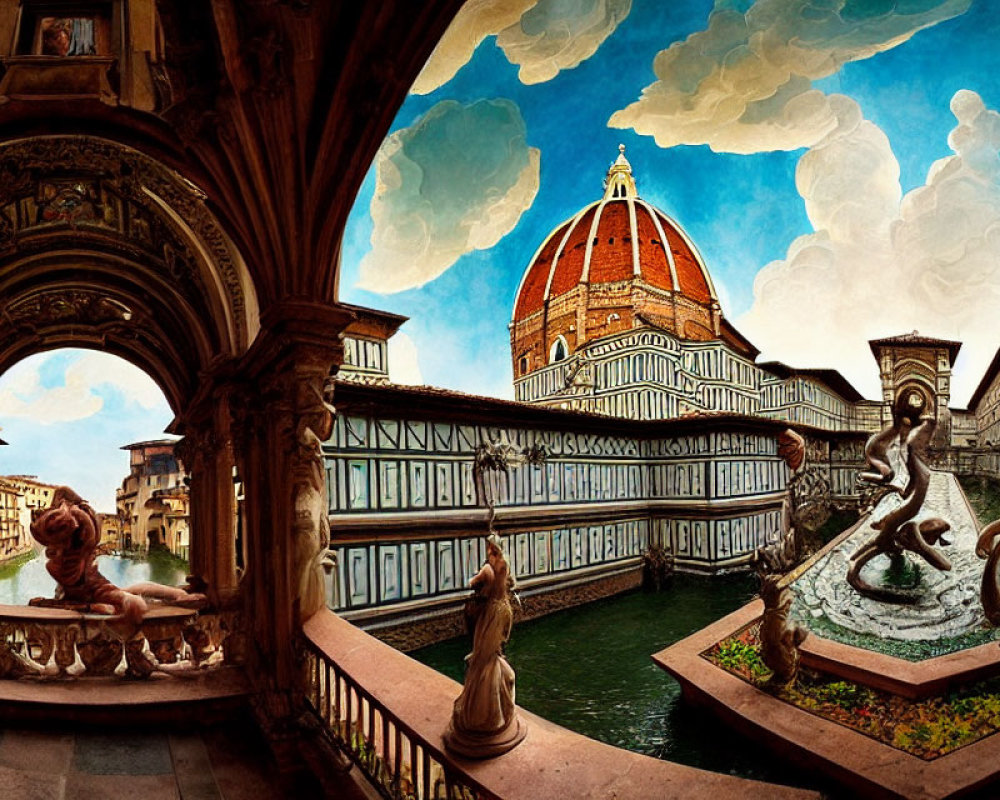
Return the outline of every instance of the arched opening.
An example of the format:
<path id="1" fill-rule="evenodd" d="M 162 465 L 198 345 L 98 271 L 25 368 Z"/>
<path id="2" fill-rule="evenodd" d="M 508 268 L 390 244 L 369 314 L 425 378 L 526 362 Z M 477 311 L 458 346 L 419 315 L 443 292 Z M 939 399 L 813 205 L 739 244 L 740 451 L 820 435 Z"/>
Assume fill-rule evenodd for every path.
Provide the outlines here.
<path id="1" fill-rule="evenodd" d="M 0 161 L 8 190 L 0 199 L 0 210 L 19 246 L 0 255 L 0 295 L 6 300 L 0 324 L 0 374 L 29 356 L 63 347 L 82 347 L 121 357 L 145 372 L 161 388 L 170 412 L 164 428 L 184 437 L 174 456 L 184 464 L 190 488 L 191 529 L 167 522 L 177 515 L 169 506 L 182 502 L 163 494 L 135 513 L 145 519 L 160 516 L 155 537 L 146 530 L 127 532 L 131 547 L 144 549 L 151 543 L 176 548 L 176 540 L 186 540 L 192 575 L 218 601 L 234 596 L 237 589 L 232 479 L 235 457 L 231 443 L 228 376 L 259 330 L 256 294 L 242 259 L 205 206 L 203 196 L 193 185 L 152 159 L 126 147 L 91 137 L 49 137 L 9 142 L 0 147 Z M 166 486 L 144 487 L 170 493 Z"/>
<path id="2" fill-rule="evenodd" d="M 568 356 L 568 345 L 565 339 L 562 335 L 558 335 L 550 348 L 550 363 L 554 363 L 565 360 Z"/>
<path id="3" fill-rule="evenodd" d="M 29 531 L 32 519 L 51 505 L 57 488 L 66 485 L 96 511 L 100 526 L 97 565 L 103 575 L 118 586 L 146 581 L 182 586 L 189 571 L 186 533 L 189 527 L 190 509 L 186 473 L 173 452 L 177 439 L 162 433 L 174 416 L 163 392 L 150 376 L 123 359 L 100 351 L 62 348 L 29 356 L 0 375 L 0 418 L 4 426 L 4 475 L 0 476 L 0 503 L 7 511 L 0 519 L 0 560 L 7 564 L 0 574 L 0 603 L 23 604 L 36 597 L 53 598 L 57 586 L 45 568 L 46 556 Z"/>

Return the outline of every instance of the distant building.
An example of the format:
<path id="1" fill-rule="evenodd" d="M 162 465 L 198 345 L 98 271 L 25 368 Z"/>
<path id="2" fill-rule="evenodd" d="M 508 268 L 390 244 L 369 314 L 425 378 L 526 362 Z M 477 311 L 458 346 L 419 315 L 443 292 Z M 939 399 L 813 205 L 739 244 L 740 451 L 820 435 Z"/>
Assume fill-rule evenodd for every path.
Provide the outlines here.
<path id="1" fill-rule="evenodd" d="M 130 471 L 117 491 L 117 506 L 120 523 L 119 540 L 122 548 L 143 550 L 163 548 L 180 557 L 187 558 L 189 549 L 189 492 L 185 481 L 186 475 L 174 452 L 175 441 L 163 439 L 130 444 L 121 448 L 130 452 Z"/>
<path id="2" fill-rule="evenodd" d="M 28 545 L 31 545 L 30 527 L 33 511 L 50 508 L 57 485 L 43 482 L 33 475 L 9 475 L 0 478 L 11 485 L 22 497 L 18 511 L 20 520 Z"/>
<path id="3" fill-rule="evenodd" d="M 100 539 L 101 545 L 114 550 L 121 548 L 121 537 L 122 523 L 117 513 L 99 512 L 98 515 L 101 522 Z"/>
<path id="4" fill-rule="evenodd" d="M 356 315 L 356 319 L 347 326 L 343 334 L 344 360 L 337 373 L 337 379 L 366 384 L 389 384 L 388 361 L 388 341 L 408 318 L 404 316 L 348 304 L 342 304 Z"/>
<path id="5" fill-rule="evenodd" d="M 869 430 L 879 426 L 878 408 L 856 408 L 861 396 L 836 370 L 796 369 L 777 362 L 755 364 L 758 351 L 723 315 L 712 278 L 695 244 L 675 220 L 640 198 L 624 148 L 606 176 L 604 195 L 552 230 L 529 263 L 516 294 L 510 328 L 515 397 L 518 401 L 640 420 L 667 419 L 707 413 L 726 413 L 782 419 L 831 430 Z"/>
<path id="6" fill-rule="evenodd" d="M 9 475 L 2 478 L 23 491 L 25 507 L 29 510 L 49 508 L 58 485 L 43 482 L 33 475 Z M 30 516 L 28 522 L 30 523 Z"/>
<path id="7" fill-rule="evenodd" d="M 0 560 L 26 551 L 34 545 L 30 530 L 33 511 L 50 508 L 57 485 L 41 482 L 35 475 L 8 475 L 0 477 L 0 548 Z"/>
<path id="8" fill-rule="evenodd" d="M 29 534 L 23 523 L 21 510 L 24 506 L 24 497 L 22 492 L 15 486 L 4 479 L 0 478 L 0 560 L 12 557 L 26 550 L 30 545 Z"/>

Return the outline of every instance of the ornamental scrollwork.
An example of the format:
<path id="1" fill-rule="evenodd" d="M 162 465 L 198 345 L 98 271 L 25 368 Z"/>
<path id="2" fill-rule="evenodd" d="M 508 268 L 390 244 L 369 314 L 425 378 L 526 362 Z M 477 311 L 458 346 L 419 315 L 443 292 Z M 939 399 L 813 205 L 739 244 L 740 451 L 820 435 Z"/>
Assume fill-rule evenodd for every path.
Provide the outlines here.
<path id="1" fill-rule="evenodd" d="M 13 326 L 33 329 L 49 325 L 77 323 L 86 323 L 98 325 L 106 323 L 127 323 L 133 319 L 133 312 L 128 306 L 98 291 L 78 289 L 74 290 L 55 290 L 34 294 L 9 305 L 3 311 L 4 318 Z"/>
<path id="2" fill-rule="evenodd" d="M 164 265 L 171 280 L 193 284 L 193 290 L 202 296 L 206 290 L 195 267 L 197 259 L 176 223 L 164 214 L 156 199 L 169 207 L 198 238 L 219 274 L 234 312 L 234 323 L 241 338 L 246 336 L 246 299 L 242 281 L 229 242 L 205 204 L 205 194 L 191 183 L 144 154 L 110 141 L 92 137 L 37 137 L 13 141 L 0 149 L 0 248 L 10 247 L 21 234 L 43 227 L 92 229 L 118 239 L 134 248 L 153 255 Z"/>

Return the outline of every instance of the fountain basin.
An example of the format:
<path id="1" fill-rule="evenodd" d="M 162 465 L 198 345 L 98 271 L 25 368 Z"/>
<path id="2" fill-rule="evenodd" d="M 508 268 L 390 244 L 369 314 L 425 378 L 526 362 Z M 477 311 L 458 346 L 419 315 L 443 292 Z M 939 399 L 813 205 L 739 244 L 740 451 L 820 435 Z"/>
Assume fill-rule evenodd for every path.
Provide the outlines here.
<path id="1" fill-rule="evenodd" d="M 903 555 L 906 565 L 901 569 L 881 555 L 868 564 L 862 574 L 873 584 L 897 581 L 906 585 L 917 600 L 911 604 L 890 603 L 863 596 L 845 581 L 851 556 L 878 532 L 870 525 L 901 503 L 899 495 L 885 496 L 870 516 L 840 536 L 795 573 L 790 583 L 795 597 L 790 617 L 813 633 L 835 642 L 914 662 L 932 659 L 995 642 L 999 632 L 987 624 L 979 597 L 984 562 L 974 554 L 978 533 L 977 521 L 954 474 L 934 471 L 925 504 L 918 521 L 930 517 L 942 517 L 952 525 L 946 536 L 950 544 L 940 549 L 953 565 L 951 571 L 938 571 L 910 552 Z"/>

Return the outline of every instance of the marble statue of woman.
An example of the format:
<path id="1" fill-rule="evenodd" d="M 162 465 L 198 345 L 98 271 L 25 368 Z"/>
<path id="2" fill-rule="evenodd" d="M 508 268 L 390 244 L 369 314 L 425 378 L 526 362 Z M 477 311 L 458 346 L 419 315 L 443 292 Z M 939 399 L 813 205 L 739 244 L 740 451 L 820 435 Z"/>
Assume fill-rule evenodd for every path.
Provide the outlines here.
<path id="1" fill-rule="evenodd" d="M 509 597 L 512 581 L 499 538 L 492 534 L 487 540 L 487 561 L 470 583 L 476 594 L 478 612 L 475 621 L 472 652 L 466 658 L 466 671 L 463 690 L 455 702 L 451 722 L 443 737 L 447 748 L 457 754 L 472 758 L 487 758 L 507 752 L 523 740 L 526 730 L 516 713 L 515 702 L 514 672 L 502 651 L 509 637 L 513 620 L 513 613 Z"/>

